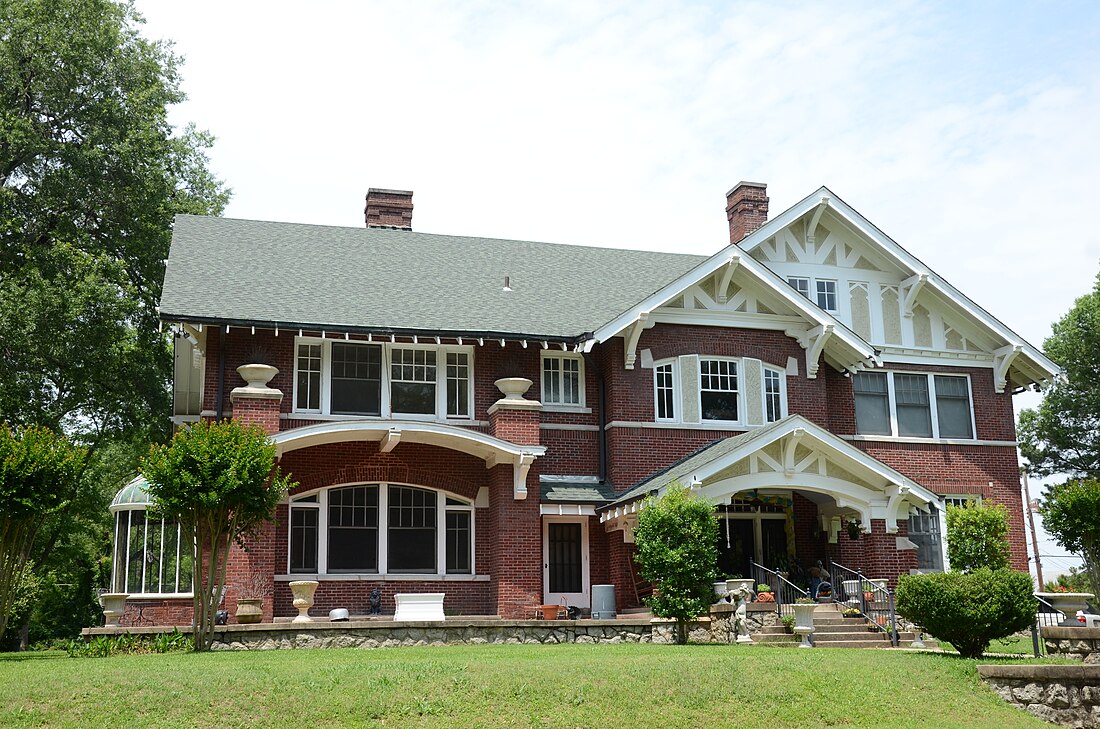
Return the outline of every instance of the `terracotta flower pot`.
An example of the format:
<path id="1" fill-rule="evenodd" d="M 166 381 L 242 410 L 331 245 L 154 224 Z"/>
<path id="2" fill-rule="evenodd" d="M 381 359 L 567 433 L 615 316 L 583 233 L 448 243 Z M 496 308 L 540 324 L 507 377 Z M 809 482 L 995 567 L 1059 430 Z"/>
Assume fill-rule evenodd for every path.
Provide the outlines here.
<path id="1" fill-rule="evenodd" d="M 757 594 L 757 601 L 763 603 L 775 603 L 775 597 L 774 593 L 770 592 L 763 592 Z"/>

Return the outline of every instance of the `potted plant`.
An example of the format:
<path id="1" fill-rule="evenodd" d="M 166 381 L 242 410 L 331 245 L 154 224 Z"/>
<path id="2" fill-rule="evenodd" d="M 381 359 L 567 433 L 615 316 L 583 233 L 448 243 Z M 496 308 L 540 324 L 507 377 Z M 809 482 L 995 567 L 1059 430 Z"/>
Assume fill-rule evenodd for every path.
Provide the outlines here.
<path id="1" fill-rule="evenodd" d="M 238 624 L 252 624 L 261 622 L 263 617 L 263 600 L 272 594 L 272 585 L 265 575 L 254 571 L 247 580 L 239 586 L 237 604 L 235 615 Z"/>
<path id="2" fill-rule="evenodd" d="M 863 617 L 862 612 L 857 608 L 847 608 L 842 611 L 842 617 L 850 619 L 858 619 Z"/>
<path id="3" fill-rule="evenodd" d="M 869 581 L 862 581 L 863 598 L 866 603 L 871 603 L 875 602 L 876 598 L 875 592 L 876 586 Z"/>
<path id="4" fill-rule="evenodd" d="M 272 356 L 266 348 L 261 346 L 254 346 L 246 357 L 246 362 L 237 368 L 238 374 L 248 383 L 247 387 L 262 389 L 267 387 L 268 382 L 278 374 L 279 370 L 269 363 L 273 360 Z"/>
<path id="5" fill-rule="evenodd" d="M 849 520 L 846 527 L 850 540 L 859 540 L 861 529 L 861 520 Z"/>
<path id="6" fill-rule="evenodd" d="M 757 602 L 770 603 L 775 602 L 775 596 L 773 592 L 773 588 L 769 585 L 765 583 L 761 583 L 757 585 Z"/>

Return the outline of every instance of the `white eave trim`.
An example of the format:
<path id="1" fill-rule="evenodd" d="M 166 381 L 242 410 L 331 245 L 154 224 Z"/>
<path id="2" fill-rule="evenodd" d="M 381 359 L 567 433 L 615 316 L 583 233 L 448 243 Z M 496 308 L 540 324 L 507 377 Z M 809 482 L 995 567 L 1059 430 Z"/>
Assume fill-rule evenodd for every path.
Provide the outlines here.
<path id="1" fill-rule="evenodd" d="M 509 463 L 513 468 L 513 482 L 514 498 L 523 499 L 527 497 L 526 479 L 531 466 L 537 458 L 545 454 L 546 446 L 517 444 L 462 427 L 435 423 L 383 420 L 366 421 L 365 420 L 325 422 L 278 432 L 267 439 L 276 446 L 277 457 L 302 448 L 331 443 L 355 441 L 376 441 L 383 452 L 395 449 L 406 443 L 418 443 L 441 447 L 469 454 L 484 460 L 487 468 Z"/>

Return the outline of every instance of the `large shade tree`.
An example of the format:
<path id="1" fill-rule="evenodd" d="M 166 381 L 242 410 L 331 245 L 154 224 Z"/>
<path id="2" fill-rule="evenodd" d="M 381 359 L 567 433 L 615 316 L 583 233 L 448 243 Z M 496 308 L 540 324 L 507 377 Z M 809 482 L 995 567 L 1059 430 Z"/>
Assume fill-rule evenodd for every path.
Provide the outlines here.
<path id="1" fill-rule="evenodd" d="M 100 553 L 110 536 L 107 502 L 120 474 L 133 467 L 150 440 L 167 438 L 171 352 L 156 313 L 174 213 L 221 214 L 228 193 L 207 167 L 211 136 L 190 127 L 178 130 L 168 121 L 169 108 L 181 102 L 179 59 L 168 43 L 149 41 L 140 35 L 142 21 L 130 3 L 101 0 L 3 0 L 0 4 L 0 420 L 19 425 L 38 424 L 69 435 L 89 448 L 83 479 L 101 486 L 57 510 L 40 526 L 31 559 L 46 581 L 40 594 L 56 597 L 55 614 L 88 615 Z"/>
<path id="2" fill-rule="evenodd" d="M 152 502 L 151 512 L 154 516 L 178 522 L 187 534 L 193 535 L 193 563 L 195 567 L 193 630 L 196 650 L 207 650 L 212 643 L 215 613 L 225 588 L 229 549 L 234 542 L 241 543 L 266 521 L 272 519 L 278 502 L 292 484 L 275 465 L 275 449 L 259 426 L 245 427 L 234 420 L 216 423 L 203 422 L 178 432 L 167 446 L 154 446 L 141 465 Z"/>

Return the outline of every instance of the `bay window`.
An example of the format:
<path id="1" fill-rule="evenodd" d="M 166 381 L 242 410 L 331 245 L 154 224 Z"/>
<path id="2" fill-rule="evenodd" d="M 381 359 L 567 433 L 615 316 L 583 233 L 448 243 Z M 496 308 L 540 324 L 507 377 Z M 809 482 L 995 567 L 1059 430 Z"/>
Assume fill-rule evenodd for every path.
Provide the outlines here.
<path id="1" fill-rule="evenodd" d="M 289 510 L 288 568 L 291 574 L 473 574 L 474 508 L 472 503 L 442 491 L 398 484 L 361 484 L 329 488 L 301 497 L 292 498 Z"/>
<path id="2" fill-rule="evenodd" d="M 860 372 L 853 377 L 853 385 L 857 434 L 925 438 L 974 439 L 974 431 L 969 378 L 964 375 L 938 375 L 896 372 Z"/>
<path id="3" fill-rule="evenodd" d="M 337 341 L 300 337 L 296 339 L 294 412 L 336 415 L 469 419 L 473 410 L 472 352 L 470 347 L 386 344 L 350 341 Z"/>

